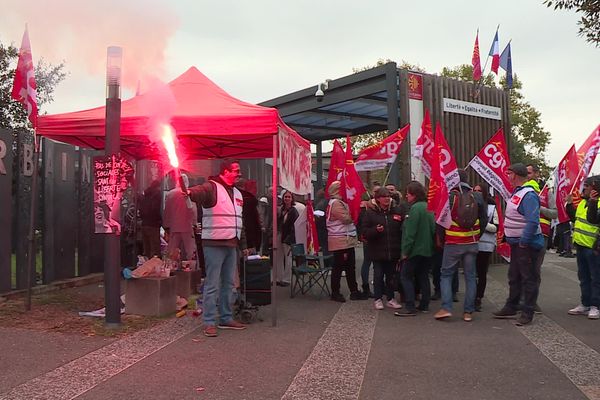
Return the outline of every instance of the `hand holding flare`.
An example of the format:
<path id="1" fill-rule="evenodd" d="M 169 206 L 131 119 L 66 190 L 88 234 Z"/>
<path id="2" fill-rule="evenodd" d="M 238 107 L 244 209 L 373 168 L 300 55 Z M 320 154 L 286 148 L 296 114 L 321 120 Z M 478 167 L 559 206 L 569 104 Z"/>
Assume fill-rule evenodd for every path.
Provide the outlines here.
<path id="1" fill-rule="evenodd" d="M 179 168 L 179 163 L 175 147 L 174 136 L 174 130 L 171 125 L 167 124 L 162 124 L 162 130 L 163 132 L 161 138 L 167 152 L 170 163 L 174 170 L 176 179 L 178 181 L 181 191 L 187 196 L 188 192 L 187 187 L 180 173 Z M 192 207 L 191 201 L 188 196 L 186 199 L 186 204 L 188 208 Z"/>

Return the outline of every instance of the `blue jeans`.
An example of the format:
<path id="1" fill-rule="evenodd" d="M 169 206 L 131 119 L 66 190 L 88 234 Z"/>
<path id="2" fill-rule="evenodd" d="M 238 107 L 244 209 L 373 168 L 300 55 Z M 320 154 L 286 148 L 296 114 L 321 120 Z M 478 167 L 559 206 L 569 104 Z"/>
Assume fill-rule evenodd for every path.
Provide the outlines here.
<path id="1" fill-rule="evenodd" d="M 384 293 L 386 296 L 388 301 L 394 298 L 394 293 L 391 284 L 395 271 L 396 261 L 373 261 L 374 271 L 374 298 L 377 300 L 381 300 Z M 385 276 L 385 282 L 383 281 Z"/>
<path id="2" fill-rule="evenodd" d="M 217 300 L 219 304 L 219 316 L 220 322 L 226 324 L 232 320 L 232 313 L 234 278 L 237 268 L 237 248 L 231 247 L 204 246 L 204 256 L 205 260 L 206 276 L 204 284 L 203 303 L 203 321 L 206 326 L 211 325 L 216 325 Z"/>
<path id="3" fill-rule="evenodd" d="M 577 249 L 577 255 L 578 277 L 580 281 L 581 299 L 581 304 L 587 307 L 592 306 L 600 307 L 600 257 L 595 255 L 594 254 L 591 248 L 576 245 Z"/>
<path id="4" fill-rule="evenodd" d="M 465 279 L 465 287 L 464 312 L 474 312 L 474 305 L 476 293 L 476 259 L 478 251 L 478 243 L 471 244 L 448 244 L 444 246 L 444 250 L 441 271 L 441 280 L 440 284 L 441 288 L 442 302 L 441 307 L 446 310 L 452 311 L 452 281 L 454 273 L 457 271 L 459 262 L 462 261 Z"/>

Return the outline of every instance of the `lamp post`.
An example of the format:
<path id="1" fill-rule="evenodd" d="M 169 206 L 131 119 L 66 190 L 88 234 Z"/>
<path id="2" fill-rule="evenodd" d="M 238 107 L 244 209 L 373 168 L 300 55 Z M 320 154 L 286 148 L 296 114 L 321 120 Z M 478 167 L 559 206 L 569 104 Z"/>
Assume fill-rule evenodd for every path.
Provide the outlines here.
<path id="1" fill-rule="evenodd" d="M 120 87 L 121 79 L 122 47 L 110 46 L 107 51 L 107 84 L 105 130 L 105 156 L 119 155 L 120 150 L 120 128 L 121 110 Z M 119 327 L 121 323 L 120 286 L 120 232 L 105 234 L 104 263 L 105 307 L 105 326 L 110 327 Z M 115 202 L 112 207 L 120 207 L 119 202 Z"/>

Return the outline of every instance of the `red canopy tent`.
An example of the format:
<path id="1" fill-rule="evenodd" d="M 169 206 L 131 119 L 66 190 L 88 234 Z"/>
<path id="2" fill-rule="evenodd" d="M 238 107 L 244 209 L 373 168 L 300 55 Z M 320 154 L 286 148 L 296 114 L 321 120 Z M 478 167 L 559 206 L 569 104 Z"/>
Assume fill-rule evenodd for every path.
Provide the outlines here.
<path id="1" fill-rule="evenodd" d="M 243 158 L 273 158 L 274 164 L 280 167 L 273 169 L 273 204 L 276 204 L 276 188 L 277 184 L 297 194 L 307 194 L 311 192 L 311 161 L 310 144 L 284 123 L 276 109 L 250 104 L 232 97 L 192 66 L 183 74 L 167 84 L 174 98 L 174 108 L 170 114 L 170 122 L 177 134 L 178 148 L 184 150 L 181 155 L 188 159 Z M 78 146 L 96 149 L 105 149 L 105 106 L 92 109 L 61 114 L 41 116 L 38 120 L 37 134 L 47 138 Z M 121 105 L 120 148 L 122 153 L 136 159 L 162 159 L 164 153 L 162 143 L 152 142 L 149 133 L 153 128 L 152 117 L 147 106 L 153 93 L 149 92 L 124 101 Z M 273 237 L 277 235 L 276 212 L 274 208 Z M 276 307 L 273 307 L 273 324 L 276 320 Z M 275 296 L 273 291 L 272 301 L 275 306 Z"/>
<path id="2" fill-rule="evenodd" d="M 209 159 L 230 157 L 241 158 L 272 158 L 273 144 L 273 136 L 283 131 L 290 136 L 297 146 L 310 152 L 309 142 L 302 138 L 284 123 L 275 108 L 264 107 L 244 102 L 231 96 L 195 68 L 191 68 L 168 84 L 175 100 L 175 108 L 171 116 L 171 124 L 177 133 L 180 148 L 185 149 L 185 155 L 191 159 Z M 105 140 L 105 107 L 98 107 L 93 109 L 39 117 L 37 133 L 51 139 L 87 148 L 103 149 Z M 121 119 L 121 152 L 136 159 L 159 159 L 163 152 L 160 143 L 154 143 L 149 139 L 150 120 L 146 106 L 148 93 L 144 93 L 122 102 Z"/>

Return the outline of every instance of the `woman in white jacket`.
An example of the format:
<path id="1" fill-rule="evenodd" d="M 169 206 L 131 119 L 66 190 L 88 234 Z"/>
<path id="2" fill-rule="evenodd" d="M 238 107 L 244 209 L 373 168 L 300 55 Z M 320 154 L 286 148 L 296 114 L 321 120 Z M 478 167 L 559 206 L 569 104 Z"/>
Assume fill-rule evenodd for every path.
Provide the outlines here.
<path id="1" fill-rule="evenodd" d="M 475 306 L 475 311 L 481 311 L 483 298 L 487 282 L 487 274 L 491 255 L 494 251 L 496 246 L 496 236 L 498 221 L 498 216 L 494 200 L 489 194 L 489 186 L 485 183 L 481 182 L 474 187 L 473 190 L 481 193 L 487 207 L 488 223 L 478 243 L 478 253 L 476 261 L 476 270 L 477 284 Z"/>

